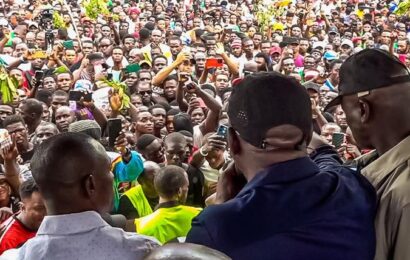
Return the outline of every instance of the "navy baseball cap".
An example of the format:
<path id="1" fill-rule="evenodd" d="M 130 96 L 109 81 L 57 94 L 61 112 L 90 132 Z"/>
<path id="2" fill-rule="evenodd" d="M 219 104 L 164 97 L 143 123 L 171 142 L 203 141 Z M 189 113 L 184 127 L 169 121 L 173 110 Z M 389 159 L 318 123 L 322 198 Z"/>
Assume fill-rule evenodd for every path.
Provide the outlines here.
<path id="1" fill-rule="evenodd" d="M 410 73 L 406 66 L 396 57 L 385 51 L 380 49 L 366 49 L 349 57 L 342 65 L 340 71 L 339 95 L 328 104 L 325 109 L 341 104 L 342 97 L 348 95 L 357 94 L 361 97 L 361 93 L 367 93 L 372 90 L 391 86 L 397 84 L 408 82 L 410 82 Z"/>
<path id="2" fill-rule="evenodd" d="M 295 126 L 301 130 L 305 136 L 309 135 L 312 129 L 312 119 L 310 98 L 305 88 L 295 79 L 281 74 L 277 72 L 260 72 L 249 75 L 242 80 L 234 87 L 229 100 L 228 113 L 231 126 L 236 130 L 243 139 L 253 146 L 264 149 L 267 131 L 273 127 L 289 124 Z"/>

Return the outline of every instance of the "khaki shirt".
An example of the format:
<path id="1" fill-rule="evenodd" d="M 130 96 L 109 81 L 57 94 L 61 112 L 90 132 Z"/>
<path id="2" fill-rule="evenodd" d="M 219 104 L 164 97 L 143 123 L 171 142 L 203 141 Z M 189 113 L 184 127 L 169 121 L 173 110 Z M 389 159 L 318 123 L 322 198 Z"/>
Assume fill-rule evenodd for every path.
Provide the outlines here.
<path id="1" fill-rule="evenodd" d="M 410 136 L 379 157 L 377 153 L 374 151 L 357 159 L 358 163 L 358 168 L 361 172 L 372 184 L 376 189 L 378 200 L 378 209 L 375 222 L 377 239 L 375 260 L 405 260 L 410 259 Z"/>

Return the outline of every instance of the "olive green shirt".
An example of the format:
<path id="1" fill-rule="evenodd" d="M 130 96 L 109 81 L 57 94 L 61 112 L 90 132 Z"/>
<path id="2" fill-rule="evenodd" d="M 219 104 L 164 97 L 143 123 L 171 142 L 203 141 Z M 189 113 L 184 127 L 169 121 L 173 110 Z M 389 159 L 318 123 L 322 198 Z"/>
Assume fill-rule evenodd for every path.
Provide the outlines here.
<path id="1" fill-rule="evenodd" d="M 410 136 L 401 142 L 381 156 L 374 151 L 357 159 L 358 165 L 358 169 L 372 184 L 376 189 L 378 200 L 378 209 L 375 221 L 377 242 L 375 260 L 401 260 L 410 259 Z"/>

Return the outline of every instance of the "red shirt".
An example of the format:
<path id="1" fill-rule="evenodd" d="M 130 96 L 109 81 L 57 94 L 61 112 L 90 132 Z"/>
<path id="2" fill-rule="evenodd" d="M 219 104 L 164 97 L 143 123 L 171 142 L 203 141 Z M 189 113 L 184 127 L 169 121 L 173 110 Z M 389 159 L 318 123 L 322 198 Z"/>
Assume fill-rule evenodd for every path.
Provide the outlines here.
<path id="1" fill-rule="evenodd" d="M 1 224 L 0 229 L 0 235 L 1 233 L 0 241 L 0 255 L 5 251 L 9 249 L 18 248 L 22 246 L 26 241 L 36 235 L 36 231 L 33 231 L 24 226 L 22 222 L 16 218 L 15 214 Z"/>

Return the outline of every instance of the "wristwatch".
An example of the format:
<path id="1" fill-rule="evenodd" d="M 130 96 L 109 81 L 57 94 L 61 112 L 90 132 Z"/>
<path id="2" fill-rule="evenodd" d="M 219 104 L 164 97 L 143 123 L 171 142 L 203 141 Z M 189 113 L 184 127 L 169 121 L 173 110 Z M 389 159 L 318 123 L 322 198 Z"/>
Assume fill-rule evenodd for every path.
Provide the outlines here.
<path id="1" fill-rule="evenodd" d="M 199 149 L 199 153 L 204 157 L 208 156 L 208 152 L 204 152 L 204 147 L 202 147 Z"/>

